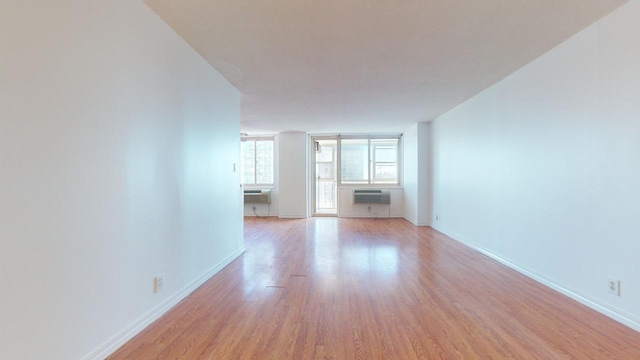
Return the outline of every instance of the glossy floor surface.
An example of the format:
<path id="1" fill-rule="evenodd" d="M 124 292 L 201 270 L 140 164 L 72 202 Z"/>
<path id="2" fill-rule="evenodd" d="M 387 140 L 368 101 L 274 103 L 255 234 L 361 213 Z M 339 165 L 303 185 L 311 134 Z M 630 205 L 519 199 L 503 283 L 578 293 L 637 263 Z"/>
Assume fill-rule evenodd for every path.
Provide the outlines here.
<path id="1" fill-rule="evenodd" d="M 353 219 L 319 218 L 304 220 L 289 220 L 246 218 L 245 243 L 247 252 L 216 275 L 186 299 L 115 353 L 111 359 L 480 359 L 640 359 L 640 334 L 564 296 L 549 289 L 429 228 L 418 228 L 401 219 Z"/>

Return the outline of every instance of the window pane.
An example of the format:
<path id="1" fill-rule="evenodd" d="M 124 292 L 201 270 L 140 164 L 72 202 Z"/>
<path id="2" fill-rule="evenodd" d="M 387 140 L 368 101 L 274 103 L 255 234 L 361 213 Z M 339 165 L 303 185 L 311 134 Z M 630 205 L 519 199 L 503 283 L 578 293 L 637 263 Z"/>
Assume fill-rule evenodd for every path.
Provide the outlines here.
<path id="1" fill-rule="evenodd" d="M 255 184 L 255 141 L 241 141 L 241 184 Z"/>
<path id="2" fill-rule="evenodd" d="M 368 172 L 369 168 L 369 161 L 368 156 L 369 152 L 367 139 L 343 139 L 341 142 L 341 182 L 354 184 L 363 183 L 369 183 L 369 178 Z"/>
<path id="3" fill-rule="evenodd" d="M 374 183 L 392 183 L 394 184 L 398 182 L 397 177 L 397 164 L 382 164 L 378 163 L 375 167 Z"/>
<path id="4" fill-rule="evenodd" d="M 317 152 L 316 156 L 317 162 L 333 162 L 333 146 L 319 144 L 320 148 L 320 152 Z"/>
<path id="5" fill-rule="evenodd" d="M 256 141 L 256 165 L 255 169 L 256 173 L 256 184 L 271 184 L 274 182 L 273 151 L 273 143 L 272 139 L 267 141 Z"/>
<path id="6" fill-rule="evenodd" d="M 374 147 L 374 154 L 373 158 L 374 158 L 376 162 L 391 162 L 395 163 L 397 159 L 397 145 L 374 145 L 372 142 L 372 146 Z"/>
<path id="7" fill-rule="evenodd" d="M 335 180 L 334 177 L 334 164 L 332 163 L 317 163 L 316 166 L 316 174 L 319 180 L 320 179 Z"/>
<path id="8" fill-rule="evenodd" d="M 398 184 L 398 168 L 397 164 L 398 158 L 398 139 L 372 139 L 371 144 L 373 183 Z"/>
<path id="9" fill-rule="evenodd" d="M 335 181 L 326 181 L 322 179 L 318 180 L 317 188 L 318 194 L 316 207 L 321 210 L 330 209 L 337 209 L 336 196 Z"/>

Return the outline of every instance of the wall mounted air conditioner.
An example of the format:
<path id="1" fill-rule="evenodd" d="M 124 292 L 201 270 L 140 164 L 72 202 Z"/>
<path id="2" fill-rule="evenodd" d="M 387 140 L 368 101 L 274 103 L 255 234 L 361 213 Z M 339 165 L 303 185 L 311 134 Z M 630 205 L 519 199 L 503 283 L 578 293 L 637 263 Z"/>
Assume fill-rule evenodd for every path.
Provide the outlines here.
<path id="1" fill-rule="evenodd" d="M 260 189 L 256 190 L 252 189 L 244 189 L 244 204 L 271 204 L 271 189 Z"/>
<path id="2" fill-rule="evenodd" d="M 353 204 L 390 204 L 390 191 L 386 190 L 374 189 L 357 189 L 353 191 Z"/>

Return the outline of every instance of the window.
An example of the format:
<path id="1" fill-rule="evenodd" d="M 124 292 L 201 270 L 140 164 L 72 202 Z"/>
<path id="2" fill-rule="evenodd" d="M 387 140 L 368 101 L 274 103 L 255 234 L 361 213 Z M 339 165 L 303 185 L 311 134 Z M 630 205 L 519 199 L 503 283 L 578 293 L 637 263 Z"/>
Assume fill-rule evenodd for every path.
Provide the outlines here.
<path id="1" fill-rule="evenodd" d="M 274 185 L 274 142 L 273 137 L 243 137 L 241 140 L 241 183 L 245 185 Z"/>
<path id="2" fill-rule="evenodd" d="M 369 162 L 368 147 L 369 149 L 368 139 L 341 139 L 341 182 L 347 184 L 367 184 L 369 181 Z"/>
<path id="3" fill-rule="evenodd" d="M 399 137 L 391 138 L 343 138 L 340 140 L 341 148 L 341 184 L 399 184 L 398 169 L 399 158 L 398 153 Z"/>

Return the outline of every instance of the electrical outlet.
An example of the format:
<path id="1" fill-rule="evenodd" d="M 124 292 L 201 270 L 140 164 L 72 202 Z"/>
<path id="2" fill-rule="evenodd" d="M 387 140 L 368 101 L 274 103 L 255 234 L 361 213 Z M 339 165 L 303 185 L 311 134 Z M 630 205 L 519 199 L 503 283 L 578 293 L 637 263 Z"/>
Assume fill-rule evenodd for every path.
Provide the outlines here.
<path id="1" fill-rule="evenodd" d="M 368 206 L 368 212 L 371 213 L 371 211 L 372 207 L 370 206 Z"/>
<path id="2" fill-rule="evenodd" d="M 435 218 L 436 221 L 440 220 L 439 219 L 439 215 L 436 215 Z"/>
<path id="3" fill-rule="evenodd" d="M 613 295 L 620 296 L 620 281 L 618 280 L 609 279 L 608 282 L 608 292 Z"/>
<path id="4" fill-rule="evenodd" d="M 155 277 L 154 276 L 153 283 L 153 292 L 156 293 L 162 291 L 164 283 L 164 275 L 162 274 Z"/>

